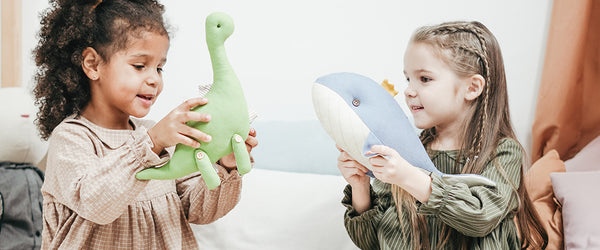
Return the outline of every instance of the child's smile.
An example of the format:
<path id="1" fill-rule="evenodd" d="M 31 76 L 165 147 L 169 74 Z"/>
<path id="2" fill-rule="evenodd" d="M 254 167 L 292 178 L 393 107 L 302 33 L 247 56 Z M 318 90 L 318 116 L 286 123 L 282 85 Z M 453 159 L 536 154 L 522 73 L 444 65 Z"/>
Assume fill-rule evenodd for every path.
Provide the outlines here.
<path id="1" fill-rule="evenodd" d="M 414 114 L 424 109 L 424 107 L 416 105 L 409 105 L 411 112 Z"/>
<path id="2" fill-rule="evenodd" d="M 138 94 L 137 96 L 143 104 L 149 108 L 153 103 L 155 99 L 154 95 L 144 95 Z"/>

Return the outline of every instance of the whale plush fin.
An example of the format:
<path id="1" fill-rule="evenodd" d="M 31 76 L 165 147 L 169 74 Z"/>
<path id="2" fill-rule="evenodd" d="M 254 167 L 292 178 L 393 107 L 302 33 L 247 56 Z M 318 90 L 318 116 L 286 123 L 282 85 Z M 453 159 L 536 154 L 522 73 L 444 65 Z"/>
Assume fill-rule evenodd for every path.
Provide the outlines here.
<path id="1" fill-rule="evenodd" d="M 446 174 L 442 176 L 443 180 L 452 185 L 459 183 L 461 183 L 465 184 L 469 187 L 476 186 L 484 186 L 495 187 L 496 183 L 493 181 L 483 176 L 474 174 Z"/>
<path id="2" fill-rule="evenodd" d="M 377 155 L 379 154 L 367 154 L 370 150 L 372 146 L 377 145 L 383 145 L 383 142 L 376 137 L 373 133 L 369 133 L 365 142 L 363 146 L 362 153 L 365 157 L 369 158 Z M 367 175 L 373 178 L 376 178 L 370 169 L 366 174 Z M 382 157 L 388 157 L 383 155 L 382 155 Z"/>
<path id="3" fill-rule="evenodd" d="M 372 133 L 369 133 L 363 147 L 362 152 L 365 157 L 372 157 L 377 155 L 375 154 L 367 154 L 367 152 L 369 152 L 374 145 L 384 145 L 384 143 Z"/>

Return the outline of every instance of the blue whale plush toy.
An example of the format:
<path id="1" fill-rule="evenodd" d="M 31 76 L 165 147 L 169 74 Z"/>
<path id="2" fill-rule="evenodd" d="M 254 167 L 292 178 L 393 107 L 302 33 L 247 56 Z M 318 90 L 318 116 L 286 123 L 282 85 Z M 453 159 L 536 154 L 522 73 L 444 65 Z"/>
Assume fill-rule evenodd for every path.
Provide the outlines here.
<path id="1" fill-rule="evenodd" d="M 353 73 L 334 73 L 317 78 L 312 88 L 313 105 L 317 116 L 323 128 L 341 149 L 347 152 L 357 161 L 369 169 L 373 168 L 368 160 L 372 155 L 366 155 L 373 145 L 384 145 L 394 149 L 406 160 L 414 166 L 420 168 L 428 173 L 432 172 L 451 183 L 461 182 L 470 186 L 475 185 L 496 186 L 494 182 L 482 176 L 473 174 L 446 174 L 439 171 L 432 162 L 406 115 L 392 95 L 380 85 L 368 77 Z"/>

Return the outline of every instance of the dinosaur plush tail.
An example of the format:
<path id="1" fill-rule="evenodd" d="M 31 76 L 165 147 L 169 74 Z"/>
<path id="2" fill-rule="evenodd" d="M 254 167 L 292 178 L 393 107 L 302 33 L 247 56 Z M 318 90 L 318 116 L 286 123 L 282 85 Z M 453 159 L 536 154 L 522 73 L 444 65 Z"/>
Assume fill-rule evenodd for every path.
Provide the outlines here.
<path id="1" fill-rule="evenodd" d="M 220 185 L 220 179 L 207 154 L 203 151 L 199 149 L 195 149 L 192 158 L 190 154 L 183 155 L 188 157 L 174 157 L 165 165 L 159 168 L 151 168 L 141 171 L 136 174 L 136 178 L 142 180 L 156 179 L 159 180 L 167 180 L 180 178 L 186 176 L 195 172 L 200 171 L 203 179 L 209 189 L 213 189 Z M 186 151 L 184 150 L 174 152 L 176 154 Z"/>
<path id="2" fill-rule="evenodd" d="M 165 180 L 176 179 L 198 171 L 198 170 L 195 166 L 186 168 L 181 168 L 180 165 L 175 165 L 170 162 L 159 168 L 151 168 L 141 171 L 136 174 L 136 178 L 142 180 L 151 180 L 149 179 Z"/>

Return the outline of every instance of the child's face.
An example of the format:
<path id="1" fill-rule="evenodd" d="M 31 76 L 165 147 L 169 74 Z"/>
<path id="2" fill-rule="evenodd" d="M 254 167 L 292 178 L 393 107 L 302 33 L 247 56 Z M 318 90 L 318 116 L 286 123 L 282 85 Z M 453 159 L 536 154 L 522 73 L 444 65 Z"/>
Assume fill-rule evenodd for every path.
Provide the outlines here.
<path id="1" fill-rule="evenodd" d="M 92 95 L 92 99 L 97 98 L 94 102 L 96 105 L 101 104 L 109 114 L 117 114 L 117 116 L 127 117 L 131 116 L 138 117 L 142 117 L 148 114 L 151 106 L 163 89 L 162 68 L 166 62 L 166 58 L 169 46 L 169 40 L 167 36 L 151 32 L 146 32 L 137 37 L 130 37 L 127 48 L 117 52 L 111 56 L 109 61 L 99 65 L 99 83 L 93 88 Z"/>
<path id="2" fill-rule="evenodd" d="M 404 59 L 404 73 L 408 82 L 408 86 L 404 92 L 406 101 L 414 117 L 415 126 L 421 129 L 426 129 L 434 127 L 442 129 L 445 128 L 458 128 L 465 119 L 467 104 L 465 100 L 464 91 L 467 85 L 468 79 L 459 77 L 436 53 L 434 49 L 431 45 L 424 43 L 417 43 L 411 42 L 407 48 Z"/>

